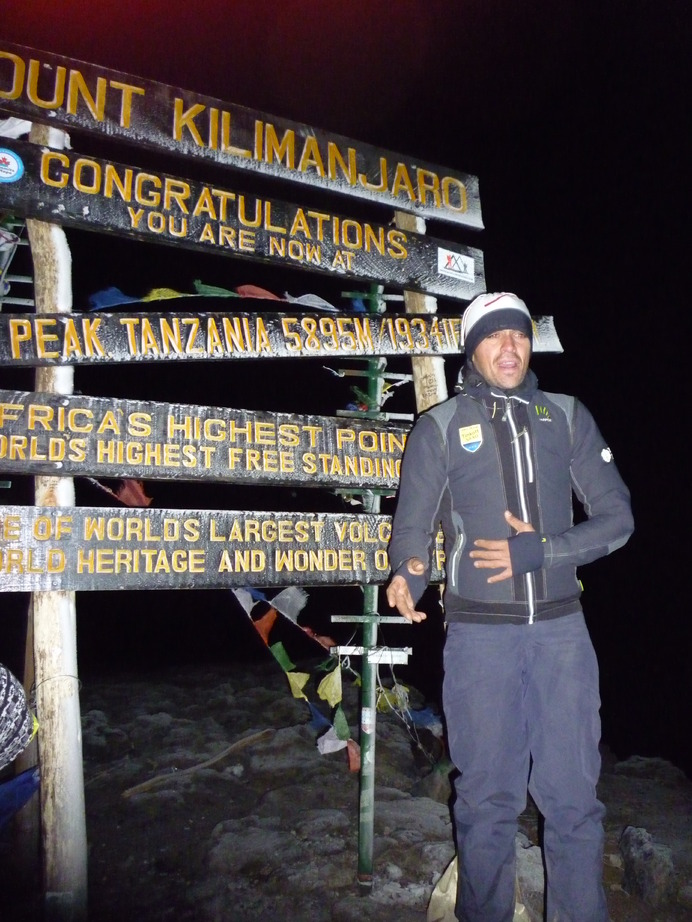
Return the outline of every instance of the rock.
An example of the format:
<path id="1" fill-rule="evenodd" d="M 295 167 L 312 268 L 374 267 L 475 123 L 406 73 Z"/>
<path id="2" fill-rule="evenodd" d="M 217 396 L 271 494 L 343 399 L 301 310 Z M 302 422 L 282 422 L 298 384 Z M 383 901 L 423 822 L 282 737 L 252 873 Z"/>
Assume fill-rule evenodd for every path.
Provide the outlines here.
<path id="1" fill-rule="evenodd" d="M 624 862 L 623 886 L 626 891 L 640 897 L 647 903 L 656 908 L 660 907 L 671 901 L 675 893 L 675 878 L 671 850 L 664 846 L 655 844 L 651 835 L 643 828 L 629 826 L 623 831 L 620 841 L 620 847 Z"/>
<path id="2" fill-rule="evenodd" d="M 107 715 L 101 710 L 94 709 L 83 715 L 82 722 L 83 752 L 85 756 L 95 760 L 104 762 L 121 757 L 133 747 L 129 735 L 119 728 L 109 727 Z"/>
<path id="3" fill-rule="evenodd" d="M 619 775 L 625 775 L 632 778 L 642 778 L 656 781 L 662 784 L 676 785 L 685 783 L 687 779 L 683 771 L 668 761 L 660 758 L 644 757 L 634 755 L 626 760 L 618 762 L 614 765 L 613 772 Z"/>
<path id="4" fill-rule="evenodd" d="M 520 833 L 516 838 L 517 878 L 520 901 L 525 905 L 529 922 L 540 922 L 543 918 L 544 895 L 545 877 L 541 849 L 537 846 L 532 844 L 526 836 Z"/>
<path id="5" fill-rule="evenodd" d="M 443 804 L 449 804 L 452 796 L 452 785 L 449 773 L 453 770 L 452 764 L 447 760 L 443 760 L 417 782 L 413 785 L 412 792 L 415 796 L 424 796 Z"/>
<path id="6" fill-rule="evenodd" d="M 159 922 L 174 918 L 179 922 L 383 922 L 426 922 L 428 901 L 438 879 L 455 854 L 450 812 L 450 763 L 444 758 L 428 769 L 411 746 L 411 729 L 395 714 L 377 713 L 372 879 L 359 873 L 359 777 L 349 769 L 345 751 L 320 755 L 306 705 L 291 696 L 283 673 L 272 664 L 179 670 L 139 678 L 111 677 L 83 688 L 83 731 L 90 884 L 90 917 L 99 922 Z M 601 779 L 600 797 L 607 806 L 605 881 L 610 919 L 621 922 L 689 922 L 692 905 L 692 785 L 666 760 L 633 758 L 617 764 Z M 543 915 L 543 873 L 540 816 L 530 800 L 520 820 L 523 833 L 517 839 L 517 867 L 523 912 L 514 922 L 541 922 Z M 4 880 L 2 918 L 26 922 L 27 897 L 11 877 L 12 842 L 0 840 L 0 885 Z M 355 733 L 359 720 L 357 689 L 345 688 L 345 713 Z M 230 743 L 248 738 L 254 742 L 223 757 Z M 622 888 L 625 860 L 628 864 L 628 894 Z M 677 899 L 670 888 L 676 877 Z"/>
<path id="7" fill-rule="evenodd" d="M 678 902 L 683 906 L 691 910 L 692 910 L 692 883 L 691 883 L 681 888 L 678 894 Z"/>

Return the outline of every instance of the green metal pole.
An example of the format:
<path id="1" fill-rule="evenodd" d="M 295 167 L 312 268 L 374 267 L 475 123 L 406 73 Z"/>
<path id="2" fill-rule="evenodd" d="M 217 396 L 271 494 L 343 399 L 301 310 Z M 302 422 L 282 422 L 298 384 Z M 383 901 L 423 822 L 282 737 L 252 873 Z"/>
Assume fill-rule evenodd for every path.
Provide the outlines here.
<path id="1" fill-rule="evenodd" d="M 373 880 L 373 857 L 377 672 L 375 663 L 370 661 L 369 653 L 376 647 L 380 618 L 378 614 L 378 586 L 366 586 L 363 590 L 363 646 L 361 720 L 361 759 L 360 782 L 358 879 L 364 894 L 371 891 Z M 419 412 L 442 401 L 447 396 L 443 361 L 435 357 L 415 357 L 412 362 L 417 408 Z M 383 380 L 386 359 L 368 359 L 368 409 L 377 412 L 382 408 Z M 435 312 L 437 303 L 434 299 L 411 292 L 405 292 L 404 296 L 407 312 Z M 361 296 L 372 313 L 380 310 L 383 287 L 373 285 L 369 294 Z M 373 491 L 363 495 L 364 510 L 368 513 L 380 513 L 380 495 Z M 425 231 L 425 222 L 409 227 L 410 221 L 419 222 L 416 218 L 397 212 L 397 222 L 407 229 Z"/>
<path id="2" fill-rule="evenodd" d="M 374 615 L 363 623 L 363 644 L 361 722 L 361 733 L 360 737 L 361 755 L 359 817 L 358 883 L 364 888 L 371 889 L 373 881 L 373 863 L 375 775 L 376 729 L 376 667 L 368 660 L 368 651 L 377 645 L 377 621 Z M 364 590 L 364 612 L 376 612 L 378 600 L 378 586 L 366 586 Z"/>
<path id="3" fill-rule="evenodd" d="M 363 649 L 360 747 L 361 756 L 359 814 L 359 836 L 358 881 L 366 893 L 372 888 L 373 873 L 374 809 L 376 734 L 376 665 L 370 662 L 369 653 L 377 645 L 378 623 L 378 587 L 368 585 L 363 588 L 363 613 L 366 617 L 363 626 Z M 369 409 L 380 410 L 382 403 L 382 373 L 386 364 L 385 359 L 368 359 L 368 397 Z M 380 512 L 380 495 L 369 493 L 363 497 L 365 513 L 376 513 Z M 369 310 L 377 311 L 382 287 L 373 285 L 368 301 Z"/>

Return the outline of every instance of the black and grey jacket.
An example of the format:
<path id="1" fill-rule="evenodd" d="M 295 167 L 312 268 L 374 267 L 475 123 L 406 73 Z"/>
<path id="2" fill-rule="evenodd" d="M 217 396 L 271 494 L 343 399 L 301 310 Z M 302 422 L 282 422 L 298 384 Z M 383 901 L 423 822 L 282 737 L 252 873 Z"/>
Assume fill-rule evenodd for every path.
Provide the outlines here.
<path id="1" fill-rule="evenodd" d="M 429 562 L 440 523 L 445 537 L 446 582 L 444 596 L 445 620 L 496 623 L 528 623 L 580 611 L 580 587 L 575 568 L 615 551 L 627 541 L 633 530 L 629 493 L 618 472 L 610 452 L 590 413 L 575 397 L 538 391 L 535 375 L 529 371 L 522 385 L 509 395 L 489 385 L 470 367 L 459 394 L 422 415 L 412 430 L 407 442 L 389 552 L 392 571 L 406 577 L 416 602 L 426 583 L 410 576 L 404 563 L 414 556 Z M 494 570 L 475 568 L 469 555 L 476 539 L 498 539 L 509 538 L 513 578 L 491 584 L 486 581 Z M 533 525 L 535 532 L 515 535 L 503 517 L 506 509 Z M 574 524 L 572 491 L 584 507 L 585 520 Z"/>

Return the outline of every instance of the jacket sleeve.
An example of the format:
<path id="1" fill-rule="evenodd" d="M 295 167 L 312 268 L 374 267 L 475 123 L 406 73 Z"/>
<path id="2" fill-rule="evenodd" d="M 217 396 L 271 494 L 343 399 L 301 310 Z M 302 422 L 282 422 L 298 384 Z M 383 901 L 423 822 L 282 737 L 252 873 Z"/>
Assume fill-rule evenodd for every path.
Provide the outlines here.
<path id="1" fill-rule="evenodd" d="M 576 400 L 573 427 L 572 457 L 570 471 L 573 490 L 583 506 L 587 518 L 558 535 L 541 535 L 544 546 L 544 567 L 564 565 L 580 566 L 611 553 L 624 545 L 634 530 L 629 492 L 616 467 L 612 455 L 591 414 L 580 402 Z"/>
<path id="2" fill-rule="evenodd" d="M 403 459 L 395 513 L 393 519 L 392 534 L 388 550 L 392 574 L 401 575 L 406 579 L 415 603 L 422 594 L 429 579 L 431 567 L 431 555 L 439 525 L 439 513 L 440 500 L 447 481 L 447 445 L 439 426 L 431 416 L 420 417 L 409 434 Z M 426 562 L 426 573 L 424 579 L 410 575 L 405 565 L 408 560 L 415 557 Z"/>

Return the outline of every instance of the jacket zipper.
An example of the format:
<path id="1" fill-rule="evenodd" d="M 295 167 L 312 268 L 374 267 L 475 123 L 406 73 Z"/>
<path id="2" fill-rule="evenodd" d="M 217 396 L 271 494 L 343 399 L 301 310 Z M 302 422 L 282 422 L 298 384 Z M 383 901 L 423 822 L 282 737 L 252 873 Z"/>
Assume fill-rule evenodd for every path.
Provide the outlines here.
<path id="1" fill-rule="evenodd" d="M 533 482 L 534 476 L 530 452 L 530 438 L 527 428 L 518 433 L 510 398 L 505 398 L 505 417 L 510 428 L 512 451 L 518 483 L 521 508 L 521 517 L 523 521 L 529 522 L 529 511 L 526 490 L 526 477 L 527 473 L 529 482 Z M 526 589 L 529 612 L 528 624 L 533 624 L 535 617 L 535 581 L 532 573 L 525 573 L 523 578 Z M 526 475 L 524 469 L 520 440 L 523 442 L 526 461 Z"/>
<path id="2" fill-rule="evenodd" d="M 463 534 L 458 536 L 455 542 L 450 559 L 450 564 L 448 571 L 451 575 L 451 588 L 456 591 L 457 587 L 456 572 L 457 574 L 457 562 L 459 559 L 465 543 Z"/>

